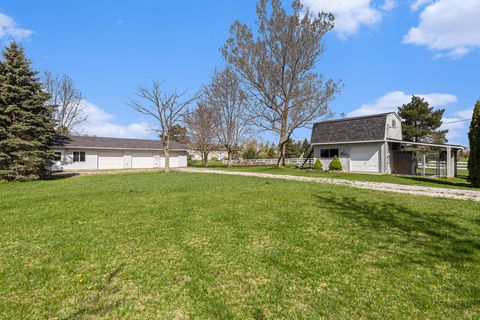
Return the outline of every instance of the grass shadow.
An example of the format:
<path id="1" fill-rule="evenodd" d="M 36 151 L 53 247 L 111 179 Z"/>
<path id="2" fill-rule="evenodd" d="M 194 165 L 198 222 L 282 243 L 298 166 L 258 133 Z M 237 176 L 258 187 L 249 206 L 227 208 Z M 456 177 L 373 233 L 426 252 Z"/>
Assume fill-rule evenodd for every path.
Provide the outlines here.
<path id="1" fill-rule="evenodd" d="M 431 265 L 433 259 L 442 262 L 446 262 L 457 268 L 461 268 L 465 262 L 476 261 L 480 250 L 480 239 L 472 229 L 453 222 L 443 215 L 434 213 L 423 213 L 406 207 L 398 203 L 387 201 L 378 202 L 370 200 L 360 200 L 353 196 L 335 196 L 331 194 L 316 195 L 318 201 L 331 212 L 353 220 L 375 234 L 395 234 L 397 238 L 389 237 L 384 241 L 398 241 L 399 246 L 406 242 L 416 249 L 415 253 L 404 253 L 401 261 L 409 260 L 413 263 Z M 475 221 L 471 221 L 472 225 L 476 225 Z"/>
<path id="2" fill-rule="evenodd" d="M 417 182 L 422 182 L 432 184 L 437 184 L 445 186 L 460 187 L 470 188 L 475 189 L 477 189 L 471 185 L 471 184 L 463 182 L 456 182 L 455 180 L 451 180 L 439 178 L 417 177 L 419 176 L 397 176 L 400 178 Z M 464 179 L 464 176 L 460 178 Z"/>

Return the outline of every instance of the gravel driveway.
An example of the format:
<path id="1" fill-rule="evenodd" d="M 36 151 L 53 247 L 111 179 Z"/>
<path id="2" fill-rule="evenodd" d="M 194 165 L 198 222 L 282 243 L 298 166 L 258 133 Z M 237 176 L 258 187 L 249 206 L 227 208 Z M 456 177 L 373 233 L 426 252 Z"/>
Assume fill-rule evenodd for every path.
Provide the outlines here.
<path id="1" fill-rule="evenodd" d="M 197 168 L 176 168 L 173 170 L 181 172 L 203 173 L 244 176 L 277 179 L 322 183 L 326 183 L 344 186 L 348 186 L 357 188 L 381 191 L 393 192 L 425 196 L 467 200 L 471 200 L 480 202 L 480 191 L 458 189 L 436 188 L 418 186 L 404 185 L 389 183 L 358 181 L 339 179 L 283 175 L 248 172 L 231 171 Z"/>

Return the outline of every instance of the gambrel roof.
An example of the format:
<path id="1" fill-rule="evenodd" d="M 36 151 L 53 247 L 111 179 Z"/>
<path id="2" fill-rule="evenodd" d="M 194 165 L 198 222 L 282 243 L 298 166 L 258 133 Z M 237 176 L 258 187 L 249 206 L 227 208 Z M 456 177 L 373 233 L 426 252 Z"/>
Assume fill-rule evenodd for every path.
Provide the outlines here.
<path id="1" fill-rule="evenodd" d="M 370 141 L 378 141 L 385 140 L 386 130 L 386 125 L 387 117 L 391 112 L 389 113 L 385 113 L 358 117 L 346 118 L 331 120 L 315 123 L 312 130 L 311 143 L 332 143 Z"/>

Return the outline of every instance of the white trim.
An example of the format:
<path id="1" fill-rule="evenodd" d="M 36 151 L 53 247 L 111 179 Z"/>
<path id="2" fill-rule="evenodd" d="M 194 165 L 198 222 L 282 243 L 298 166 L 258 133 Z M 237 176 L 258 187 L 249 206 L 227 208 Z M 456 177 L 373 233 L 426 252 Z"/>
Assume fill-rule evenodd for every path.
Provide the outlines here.
<path id="1" fill-rule="evenodd" d="M 414 145 L 429 146 L 436 147 L 449 148 L 460 149 L 465 150 L 466 148 L 465 147 L 460 145 L 440 144 L 429 143 L 419 142 L 415 142 L 400 140 L 402 141 L 396 140 L 387 139 L 387 142 L 395 143 L 408 144 Z"/>

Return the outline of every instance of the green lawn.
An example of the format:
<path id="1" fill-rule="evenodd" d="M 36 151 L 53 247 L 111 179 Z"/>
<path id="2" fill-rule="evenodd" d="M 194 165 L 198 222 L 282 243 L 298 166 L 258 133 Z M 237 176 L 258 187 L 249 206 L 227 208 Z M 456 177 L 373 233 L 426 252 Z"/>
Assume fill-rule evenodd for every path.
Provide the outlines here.
<path id="1" fill-rule="evenodd" d="M 0 313 L 2 319 L 238 319 L 319 318 L 342 319 L 426 319 L 478 319 L 480 312 L 480 203 L 386 193 L 329 185 L 236 176 L 178 173 L 149 172 L 90 176 L 26 183 L 0 183 Z"/>
<path id="2" fill-rule="evenodd" d="M 236 171 L 243 171 L 264 173 L 273 174 L 281 174 L 302 176 L 331 178 L 363 181 L 380 182 L 393 183 L 407 185 L 414 185 L 430 187 L 452 188 L 469 189 L 473 188 L 466 180 L 468 173 L 464 170 L 459 172 L 458 178 L 437 178 L 414 176 L 383 174 L 350 173 L 340 172 L 324 172 L 301 170 L 291 166 L 280 168 L 273 166 L 266 165 L 264 166 L 234 166 L 230 168 L 226 168 L 221 162 L 216 161 L 214 162 L 209 162 L 207 169 L 216 169 Z M 192 163 L 191 167 L 203 167 L 198 163 Z"/>

